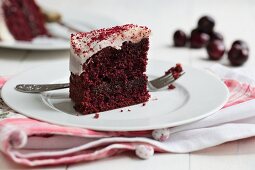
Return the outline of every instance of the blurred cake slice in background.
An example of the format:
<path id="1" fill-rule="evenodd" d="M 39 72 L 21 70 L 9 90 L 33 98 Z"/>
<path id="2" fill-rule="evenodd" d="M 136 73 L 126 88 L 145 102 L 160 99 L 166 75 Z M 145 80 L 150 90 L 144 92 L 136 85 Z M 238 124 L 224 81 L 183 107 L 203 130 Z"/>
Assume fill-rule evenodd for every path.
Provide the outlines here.
<path id="1" fill-rule="evenodd" d="M 40 9 L 34 0 L 0 0 L 0 39 L 3 41 L 12 41 L 16 40 L 25 41 L 30 41 L 34 38 L 38 36 L 48 35 L 48 33 L 45 26 L 45 20 L 43 15 Z"/>

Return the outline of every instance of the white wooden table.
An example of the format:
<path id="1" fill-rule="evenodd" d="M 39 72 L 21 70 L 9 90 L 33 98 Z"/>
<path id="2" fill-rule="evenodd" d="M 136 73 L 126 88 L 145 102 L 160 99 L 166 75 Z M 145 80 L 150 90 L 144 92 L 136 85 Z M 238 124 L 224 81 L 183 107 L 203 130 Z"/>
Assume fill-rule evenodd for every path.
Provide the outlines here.
<path id="1" fill-rule="evenodd" d="M 232 41 L 238 38 L 246 40 L 250 46 L 251 52 L 248 63 L 243 67 L 252 68 L 255 63 L 253 55 L 255 35 L 254 31 L 255 29 L 255 1 L 249 0 L 228 0 L 224 1 L 220 0 L 160 0 L 156 1 L 150 0 L 75 0 L 71 1 L 65 0 L 58 1 L 46 0 L 40 0 L 39 2 L 46 7 L 62 11 L 65 15 L 86 20 L 86 13 L 96 13 L 101 16 L 105 16 L 113 19 L 117 21 L 121 24 L 128 23 L 134 23 L 142 25 L 146 25 L 153 30 L 149 58 L 183 63 L 202 68 L 212 65 L 214 62 L 206 60 L 206 53 L 204 49 L 199 50 L 181 49 L 172 48 L 172 34 L 175 29 L 180 28 L 188 32 L 195 27 L 199 17 L 204 14 L 209 14 L 216 19 L 216 29 L 224 34 L 225 42 L 228 48 Z M 254 170 L 255 166 L 255 138 L 236 141 L 194 153 L 186 154 L 157 154 L 152 158 L 148 160 L 140 160 L 132 154 L 125 154 L 94 162 L 71 165 L 66 165 L 54 167 L 46 167 L 30 168 L 28 169 L 85 170 L 101 169 L 108 170 L 118 169 L 127 170 L 139 169 L 182 170 L 224 170 L 228 169 L 235 170 Z M 54 61 L 68 60 L 69 55 L 69 51 L 24 51 L 5 49 L 0 49 L 0 75 L 13 75 L 30 68 L 46 64 Z M 7 159 L 4 155 L 0 154 L 0 169 L 27 169 L 27 167 L 21 166 L 14 163 Z M 226 60 L 222 60 L 223 65 L 227 63 Z"/>

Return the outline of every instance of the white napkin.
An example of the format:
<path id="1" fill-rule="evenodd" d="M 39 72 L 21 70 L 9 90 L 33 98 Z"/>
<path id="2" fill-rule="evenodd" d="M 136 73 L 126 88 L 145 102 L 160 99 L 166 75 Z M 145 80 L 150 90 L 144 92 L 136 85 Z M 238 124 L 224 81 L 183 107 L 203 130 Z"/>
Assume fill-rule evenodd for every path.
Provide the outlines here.
<path id="1" fill-rule="evenodd" d="M 235 96 L 230 96 L 230 100 L 233 100 L 239 97 L 241 101 L 243 97 L 247 97 L 253 100 L 251 100 L 222 109 L 210 116 L 201 120 L 189 124 L 176 127 L 169 129 L 170 137 L 166 141 L 162 142 L 160 147 L 165 150 L 171 152 L 175 152 L 182 153 L 195 151 L 214 146 L 230 141 L 255 136 L 255 100 L 251 98 L 255 98 L 255 90 L 253 87 L 255 80 L 251 78 L 248 74 L 252 75 L 253 73 L 246 70 L 238 70 L 234 71 L 220 65 L 216 65 L 210 68 L 210 70 L 223 79 L 232 79 L 241 82 L 240 86 L 236 87 L 232 90 L 236 91 Z M 242 74 L 245 73 L 246 75 Z"/>

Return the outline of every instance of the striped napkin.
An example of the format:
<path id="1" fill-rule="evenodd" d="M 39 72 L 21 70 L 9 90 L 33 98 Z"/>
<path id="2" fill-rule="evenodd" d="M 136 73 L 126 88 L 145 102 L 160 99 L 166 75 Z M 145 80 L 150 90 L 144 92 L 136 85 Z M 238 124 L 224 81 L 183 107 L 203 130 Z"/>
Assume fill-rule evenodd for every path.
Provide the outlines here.
<path id="1" fill-rule="evenodd" d="M 79 128 L 60 126 L 43 122 L 28 118 L 17 113 L 11 109 L 0 99 L 0 150 L 16 163 L 33 166 L 64 164 L 74 163 L 84 161 L 91 161 L 111 156 L 129 150 L 133 151 L 140 158 L 147 159 L 157 153 L 167 152 L 184 153 L 195 151 L 214 146 L 230 141 L 255 136 L 255 99 L 255 87 L 254 80 L 237 71 L 233 71 L 225 67 L 219 65 L 215 65 L 209 69 L 220 77 L 228 88 L 231 94 L 227 104 L 223 108 L 207 118 L 189 124 L 171 128 L 159 129 L 151 131 L 121 132 L 105 132 Z M 2 86 L 7 79 L 5 78 L 0 78 L 0 86 Z"/>

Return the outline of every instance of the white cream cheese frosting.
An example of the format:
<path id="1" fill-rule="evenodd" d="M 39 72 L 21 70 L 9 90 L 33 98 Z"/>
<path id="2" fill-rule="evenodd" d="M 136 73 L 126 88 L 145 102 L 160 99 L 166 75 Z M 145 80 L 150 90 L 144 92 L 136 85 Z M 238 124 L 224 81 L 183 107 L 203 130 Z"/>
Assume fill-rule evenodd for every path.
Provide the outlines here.
<path id="1" fill-rule="evenodd" d="M 81 33 L 76 33 L 71 35 L 70 61 L 70 70 L 73 74 L 80 75 L 83 71 L 82 65 L 92 56 L 98 52 L 102 49 L 110 46 L 116 49 L 121 49 L 122 44 L 127 41 L 128 42 L 136 43 L 140 41 L 144 38 L 148 38 L 151 33 L 151 30 L 144 26 L 140 26 L 131 24 L 126 25 L 113 27 L 108 29 L 102 29 L 89 32 Z"/>

